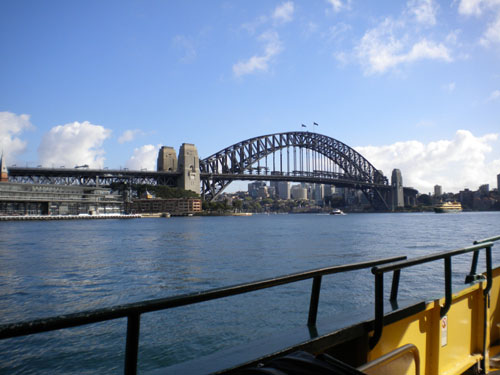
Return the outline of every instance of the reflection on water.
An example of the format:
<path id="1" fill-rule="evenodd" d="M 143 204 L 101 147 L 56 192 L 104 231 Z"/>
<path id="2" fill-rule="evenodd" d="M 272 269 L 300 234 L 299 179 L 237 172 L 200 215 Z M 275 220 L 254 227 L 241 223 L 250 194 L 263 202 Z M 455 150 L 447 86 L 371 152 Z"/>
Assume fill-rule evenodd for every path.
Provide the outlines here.
<path id="1" fill-rule="evenodd" d="M 221 217 L 51 222 L 6 222 L 0 224 L 0 301 L 1 323 L 32 319 L 203 290 L 321 267 L 399 255 L 415 257 L 438 251 L 470 246 L 473 240 L 500 234 L 500 213 L 464 213 L 453 215 L 418 214 L 353 214 L 345 216 L 317 215 L 257 215 L 250 217 Z M 145 370 L 168 365 L 305 325 L 309 302 L 310 280 L 299 283 L 198 305 L 144 315 L 141 319 L 140 369 Z M 95 325 L 0 342 L 0 373 L 113 373 L 122 372 L 125 320 Z M 324 277 L 318 319 L 345 314 L 366 307 L 371 308 L 373 297 L 373 275 L 368 270 Z M 443 264 L 439 262 L 402 272 L 400 296 L 410 298 L 430 298 L 444 293 Z M 464 255 L 453 259 L 453 281 L 459 287 L 470 265 L 470 255 Z M 499 259 L 498 250 L 493 259 Z"/>

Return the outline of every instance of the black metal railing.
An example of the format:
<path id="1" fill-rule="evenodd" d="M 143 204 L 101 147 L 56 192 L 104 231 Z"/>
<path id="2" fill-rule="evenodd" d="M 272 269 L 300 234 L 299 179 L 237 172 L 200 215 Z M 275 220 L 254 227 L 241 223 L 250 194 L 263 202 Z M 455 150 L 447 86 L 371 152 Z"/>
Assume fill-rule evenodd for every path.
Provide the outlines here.
<path id="1" fill-rule="evenodd" d="M 410 267 L 439 260 L 444 260 L 445 286 L 445 304 L 441 307 L 440 316 L 442 317 L 446 315 L 452 303 L 452 257 L 463 254 L 472 252 L 474 253 L 471 271 L 468 276 L 475 275 L 479 251 L 485 250 L 486 254 L 486 276 L 487 284 L 484 290 L 485 302 L 492 285 L 492 272 L 491 249 L 493 245 L 493 241 L 499 240 L 499 236 L 475 242 L 474 246 L 464 248 L 455 250 L 442 252 L 381 266 L 374 266 L 371 271 L 375 276 L 375 314 L 374 333 L 369 342 L 370 348 L 374 348 L 380 339 L 382 334 L 384 323 L 384 303 L 383 299 L 384 291 L 384 273 L 393 272 L 393 280 L 390 297 L 390 300 L 393 305 L 397 303 L 398 287 L 401 270 Z"/>
<path id="2" fill-rule="evenodd" d="M 115 306 L 107 308 L 17 323 L 0 325 L 0 340 L 5 339 L 79 326 L 122 318 L 127 318 L 127 326 L 124 374 L 136 374 L 139 343 L 140 321 L 141 314 L 204 302 L 292 283 L 308 279 L 313 279 L 308 319 L 308 326 L 315 326 L 317 316 L 322 276 L 370 268 L 378 265 L 400 261 L 407 258 L 404 256 L 394 257 L 338 266 L 317 269 L 268 279 L 200 292 Z"/>

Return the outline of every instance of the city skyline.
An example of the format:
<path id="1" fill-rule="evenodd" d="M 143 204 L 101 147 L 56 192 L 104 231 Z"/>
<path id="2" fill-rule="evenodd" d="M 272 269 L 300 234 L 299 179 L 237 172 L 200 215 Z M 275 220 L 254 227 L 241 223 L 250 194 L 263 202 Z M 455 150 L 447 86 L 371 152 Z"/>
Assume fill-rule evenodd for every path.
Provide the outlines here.
<path id="1" fill-rule="evenodd" d="M 256 136 L 287 131 L 313 131 L 330 136 L 356 149 L 387 176 L 396 168 L 402 171 L 403 183 L 427 194 L 438 183 L 446 193 L 467 189 L 475 190 L 484 183 L 494 187 L 500 168 L 500 3 L 492 0 L 470 1 L 415 0 L 377 4 L 368 2 L 332 0 L 311 3 L 303 1 L 211 2 L 112 2 L 54 1 L 46 3 L 7 0 L 0 4 L 0 39 L 5 57 L 0 64 L 0 144 L 9 164 L 59 166 L 89 165 L 95 167 L 154 169 L 159 146 L 173 146 L 177 151 L 182 143 L 194 143 L 202 159 L 232 144 Z M 239 190 L 239 184 L 230 184 L 229 190 Z"/>

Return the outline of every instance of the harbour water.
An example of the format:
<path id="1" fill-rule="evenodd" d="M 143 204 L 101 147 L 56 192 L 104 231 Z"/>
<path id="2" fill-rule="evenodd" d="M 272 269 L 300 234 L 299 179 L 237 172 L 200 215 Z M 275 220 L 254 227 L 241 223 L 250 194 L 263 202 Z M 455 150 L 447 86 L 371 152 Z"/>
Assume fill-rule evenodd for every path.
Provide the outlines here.
<path id="1" fill-rule="evenodd" d="M 242 283 L 315 268 L 400 255 L 415 257 L 434 252 L 470 246 L 472 241 L 500 234 L 500 212 L 464 212 L 453 214 L 422 213 L 326 215 L 256 215 L 248 217 L 202 217 L 91 221 L 37 222 L 0 222 L 0 324 L 47 317 Z M 281 333 L 306 324 L 311 282 L 303 282 L 212 302 L 142 315 L 139 366 L 140 373 L 177 363 Z M 126 320 L 121 320 L 0 341 L 0 374 L 112 374 L 123 372 Z M 329 276 L 323 279 L 318 318 L 324 320 L 373 304 L 373 276 L 368 269 L 347 274 Z M 406 298 L 432 298 L 444 294 L 443 264 L 438 263 L 401 273 L 400 295 Z M 453 259 L 453 284 L 458 288 L 470 266 L 470 254 Z M 500 249 L 493 248 L 494 265 L 500 263 Z M 480 257 L 480 270 L 484 268 L 484 259 Z"/>

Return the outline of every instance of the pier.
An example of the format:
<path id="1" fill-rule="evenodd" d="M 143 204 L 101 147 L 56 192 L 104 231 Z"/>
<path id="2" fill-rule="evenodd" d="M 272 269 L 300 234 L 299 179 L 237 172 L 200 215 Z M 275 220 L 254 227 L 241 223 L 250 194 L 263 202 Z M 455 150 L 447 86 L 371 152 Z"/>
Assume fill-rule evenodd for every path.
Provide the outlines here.
<path id="1" fill-rule="evenodd" d="M 22 215 L 0 216 L 0 221 L 43 221 L 66 220 L 85 220 L 108 219 L 131 219 L 142 218 L 142 215 L 136 214 L 100 214 L 96 215 Z"/>

